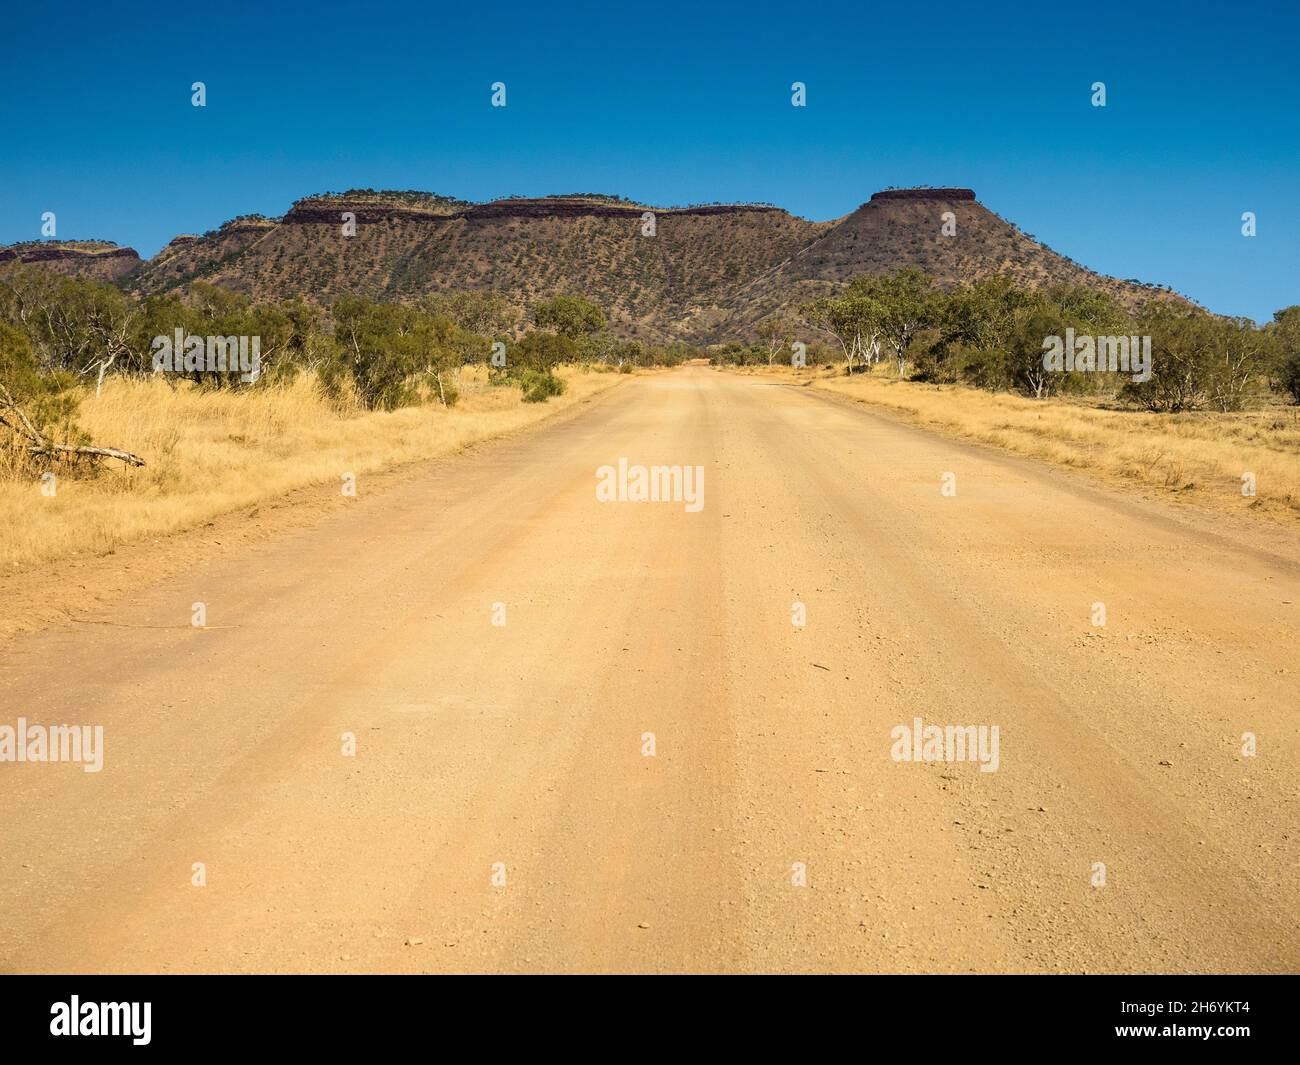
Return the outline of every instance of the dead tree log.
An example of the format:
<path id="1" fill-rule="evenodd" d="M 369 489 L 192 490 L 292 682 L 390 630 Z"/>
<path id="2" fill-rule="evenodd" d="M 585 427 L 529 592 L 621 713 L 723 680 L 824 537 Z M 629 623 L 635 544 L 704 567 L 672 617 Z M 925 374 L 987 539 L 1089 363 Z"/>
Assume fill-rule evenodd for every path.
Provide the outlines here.
<path id="1" fill-rule="evenodd" d="M 4 384 L 0 382 L 0 423 L 27 441 L 27 450 L 31 453 L 51 456 L 57 453 L 114 458 L 132 466 L 142 467 L 147 464 L 144 459 L 132 453 L 116 448 L 87 445 L 64 444 L 51 441 L 39 432 L 19 406 L 12 394 Z"/>

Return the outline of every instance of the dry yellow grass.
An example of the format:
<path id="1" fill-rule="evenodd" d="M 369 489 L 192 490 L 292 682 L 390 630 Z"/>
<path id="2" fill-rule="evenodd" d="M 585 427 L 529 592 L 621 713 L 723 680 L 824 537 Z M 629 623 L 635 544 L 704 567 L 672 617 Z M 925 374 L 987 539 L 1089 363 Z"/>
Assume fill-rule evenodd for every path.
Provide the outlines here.
<path id="1" fill-rule="evenodd" d="M 564 370 L 566 393 L 543 404 L 525 404 L 517 387 L 488 387 L 484 370 L 469 367 L 460 374 L 461 402 L 448 411 L 436 402 L 389 412 L 345 412 L 327 400 L 311 377 L 245 394 L 200 391 L 184 383 L 176 387 L 158 378 L 142 380 L 110 379 L 98 398 L 92 392 L 83 399 L 77 420 L 93 440 L 133 451 L 148 459 L 144 469 L 106 471 L 91 479 L 59 478 L 55 496 L 44 496 L 32 478 L 0 480 L 0 573 L 67 556 L 100 554 L 133 539 L 179 532 L 228 511 L 275 497 L 311 483 L 341 483 L 342 473 L 364 474 L 406 462 L 452 453 L 471 443 L 519 429 L 576 404 L 618 383 L 618 374 Z"/>
<path id="2" fill-rule="evenodd" d="M 1109 481 L 1151 488 L 1203 506 L 1253 513 L 1288 523 L 1300 520 L 1300 408 L 1275 400 L 1263 409 L 1238 413 L 1196 412 L 1169 415 L 1100 407 L 1082 398 L 1039 400 L 957 386 L 928 384 L 897 379 L 890 367 L 882 364 L 875 372 L 846 378 L 838 366 L 795 371 L 787 367 L 727 367 L 728 372 L 781 378 L 841 395 L 891 412 L 927 428 L 1091 474 Z M 1254 473 L 1256 495 L 1242 496 L 1242 477 Z"/>
<path id="3" fill-rule="evenodd" d="M 1135 483 L 1218 508 L 1250 510 L 1286 521 L 1300 519 L 1300 408 L 1274 405 L 1262 410 L 1230 414 L 1199 412 L 1170 415 L 1100 408 L 1077 400 L 1038 400 L 965 388 L 902 381 L 879 372 L 855 377 L 818 376 L 813 386 L 887 409 L 926 427 L 1116 481 Z M 1255 497 L 1241 495 L 1245 473 L 1255 474 Z"/>

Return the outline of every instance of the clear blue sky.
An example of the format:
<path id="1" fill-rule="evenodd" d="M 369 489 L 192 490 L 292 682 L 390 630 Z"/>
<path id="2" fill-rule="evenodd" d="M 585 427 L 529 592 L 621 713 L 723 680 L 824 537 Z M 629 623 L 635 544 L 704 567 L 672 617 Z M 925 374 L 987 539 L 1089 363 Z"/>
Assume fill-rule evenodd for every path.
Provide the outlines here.
<path id="1" fill-rule="evenodd" d="M 59 238 L 109 238 L 151 256 L 176 233 L 205 231 L 240 213 L 279 214 L 303 194 L 354 187 L 415 188 L 476 200 L 511 194 L 598 190 L 661 205 L 717 200 L 770 201 L 813 220 L 843 216 L 886 185 L 971 185 L 983 203 L 1065 254 L 1106 273 L 1171 285 L 1216 311 L 1263 319 L 1300 299 L 1300 10 L 1294 2 L 1211 4 L 800 3 L 715 4 L 519 3 L 120 3 L 71 1 L 53 5 L 9 4 L 0 48 L 0 243 L 39 238 L 41 212 L 56 211 Z M 490 84 L 507 83 L 508 107 L 489 107 Z M 190 106 L 191 82 L 207 83 L 208 107 Z M 790 106 L 790 84 L 808 85 L 808 107 Z M 1091 83 L 1106 82 L 1108 107 L 1090 106 Z M 1258 237 L 1240 236 L 1241 213 L 1258 215 Z"/>

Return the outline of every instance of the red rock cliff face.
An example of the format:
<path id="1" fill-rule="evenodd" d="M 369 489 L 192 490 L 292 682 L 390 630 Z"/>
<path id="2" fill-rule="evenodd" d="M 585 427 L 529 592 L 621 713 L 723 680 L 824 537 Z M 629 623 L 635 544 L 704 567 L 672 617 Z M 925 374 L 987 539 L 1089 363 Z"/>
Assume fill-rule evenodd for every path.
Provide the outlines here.
<path id="1" fill-rule="evenodd" d="M 340 200 L 329 202 L 312 202 L 296 204 L 283 218 L 282 223 L 286 225 L 311 224 L 341 225 L 343 212 L 352 212 L 358 224 L 366 224 L 395 219 L 417 220 L 435 222 L 448 219 L 451 215 L 392 204 Z"/>
<path id="2" fill-rule="evenodd" d="M 538 198 L 495 201 L 466 208 L 459 216 L 471 220 L 494 218 L 524 218 L 529 219 L 552 218 L 607 217 L 639 218 L 647 211 L 660 215 L 678 217 L 738 214 L 750 212 L 768 212 L 783 213 L 780 208 L 763 205 L 704 205 L 681 208 L 656 208 L 643 205 L 607 202 L 572 200 L 561 198 Z"/>
<path id="3" fill-rule="evenodd" d="M 118 248 L 95 252 L 85 252 L 59 247 L 37 248 L 8 248 L 0 249 L 0 262 L 16 259 L 26 263 L 65 261 L 70 262 L 85 262 L 95 260 L 105 260 L 118 258 L 139 261 L 139 256 L 132 248 Z"/>
<path id="4" fill-rule="evenodd" d="M 463 219 L 470 222 L 501 219 L 639 218 L 646 211 L 675 216 L 698 216 L 764 212 L 785 213 L 779 208 L 767 205 L 732 205 L 724 204 L 662 209 L 635 204 L 563 197 L 505 199 L 443 211 L 363 200 L 355 201 L 344 199 L 299 202 L 283 218 L 284 224 L 340 224 L 342 212 L 351 212 L 359 225 L 391 220 L 409 220 L 436 223 Z"/>
<path id="5" fill-rule="evenodd" d="M 921 200 L 968 201 L 972 202 L 976 199 L 974 191 L 968 188 L 947 187 L 945 188 L 917 188 L 882 190 L 872 195 L 870 202 L 875 202 L 891 200 Z"/>
<path id="6" fill-rule="evenodd" d="M 11 261 L 17 261 L 27 264 L 36 264 L 60 274 L 96 280 L 115 280 L 128 274 L 141 265 L 142 261 L 134 249 L 96 242 L 77 243 L 71 242 L 41 241 L 14 245 L 6 248 L 0 246 L 0 264 Z"/>

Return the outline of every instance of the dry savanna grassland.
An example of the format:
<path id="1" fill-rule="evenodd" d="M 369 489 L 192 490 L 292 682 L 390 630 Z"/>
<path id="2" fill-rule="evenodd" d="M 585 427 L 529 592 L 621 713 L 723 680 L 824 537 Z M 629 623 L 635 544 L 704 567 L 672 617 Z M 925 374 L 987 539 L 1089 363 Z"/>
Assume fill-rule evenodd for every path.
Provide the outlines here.
<path id="1" fill-rule="evenodd" d="M 455 452 L 470 444 L 523 428 L 583 402 L 621 380 L 621 375 L 573 367 L 561 371 L 567 391 L 543 404 L 524 403 L 517 388 L 491 386 L 484 367 L 465 367 L 459 375 L 460 402 L 445 409 L 432 394 L 424 403 L 391 411 L 364 410 L 329 398 L 310 374 L 248 392 L 213 390 L 156 378 L 109 377 L 99 395 L 89 388 L 79 402 L 78 421 L 93 439 L 126 447 L 146 458 L 147 466 L 136 469 L 108 460 L 91 476 L 58 476 L 52 494 L 29 475 L 0 477 L 0 565 L 6 573 L 62 558 L 101 554 L 131 540 L 168 535 L 309 485 L 342 485 L 343 474 L 358 475 Z M 1274 521 L 1300 521 L 1300 408 L 1279 402 L 1247 411 L 1156 413 L 1102 406 L 1078 397 L 1036 398 L 900 379 L 884 363 L 871 372 L 845 376 L 840 368 L 729 368 L 733 372 L 774 377 L 867 405 L 935 431 L 1010 451 L 1107 480 L 1160 492 L 1193 504 L 1239 511 Z M 1243 493 L 1246 475 L 1253 474 L 1253 495 Z"/>
<path id="2" fill-rule="evenodd" d="M 1300 306 L 1283 309 L 1266 325 L 1218 317 L 1154 289 L 1141 310 L 1131 312 L 1111 288 L 1079 283 L 1036 288 L 1003 276 L 948 290 L 915 266 L 855 277 L 831 296 L 791 283 L 791 291 L 813 298 L 758 320 L 751 332 L 702 347 L 677 339 L 659 344 L 620 334 L 599 302 L 564 293 L 525 307 L 497 291 L 427 292 L 408 303 L 345 294 L 324 308 L 299 299 L 261 300 L 196 279 L 183 290 L 139 296 L 114 285 L 8 263 L 0 281 L 0 574 L 70 557 L 102 555 L 122 543 L 171 534 L 312 484 L 338 495 L 351 477 L 451 452 L 473 442 L 532 424 L 618 382 L 617 370 L 668 368 L 696 359 L 741 372 L 783 374 L 843 400 L 864 402 L 933 430 L 1188 501 L 1293 521 L 1300 508 Z M 1142 334 L 1159 355 L 1145 376 L 1048 371 L 1043 338 Z M 251 388 L 232 381 L 217 349 L 235 338 L 267 362 Z M 89 445 L 122 449 L 144 461 L 134 466 L 83 454 Z M 804 345 L 808 370 L 780 369 L 778 354 Z M 203 366 L 188 348 L 199 338 Z"/>
<path id="3" fill-rule="evenodd" d="M 459 403 L 445 409 L 433 394 L 418 404 L 389 411 L 368 410 L 329 398 L 311 373 L 247 391 L 210 389 L 157 377 L 109 377 L 99 396 L 89 387 L 80 398 L 76 420 L 93 440 L 108 442 L 142 456 L 148 464 L 137 469 L 106 459 L 92 475 L 57 476 L 51 495 L 33 476 L 0 476 L 0 565 L 5 573 L 66 557 L 102 554 L 127 541 L 176 533 L 233 510 L 266 501 L 310 484 L 342 491 L 344 473 L 360 476 L 400 464 L 450 454 L 476 442 L 524 428 L 587 400 L 622 379 L 618 374 L 566 369 L 558 371 L 567 388 L 544 403 L 525 403 L 519 388 L 491 386 L 485 366 L 468 366 L 458 372 Z M 0 457 L 12 473 L 18 463 L 12 451 Z"/>
<path id="4" fill-rule="evenodd" d="M 943 434 L 974 441 L 1130 487 L 1152 490 L 1180 501 L 1216 509 L 1248 512 L 1253 516 L 1281 522 L 1300 522 L 1300 407 L 1276 399 L 1258 408 L 1226 413 L 1207 410 L 1157 413 L 1100 403 L 1091 398 L 1058 396 L 1043 399 L 899 378 L 890 366 L 882 362 L 870 372 L 845 375 L 841 366 L 795 370 L 785 367 L 736 368 L 735 372 L 775 377 L 855 401 Z"/>

